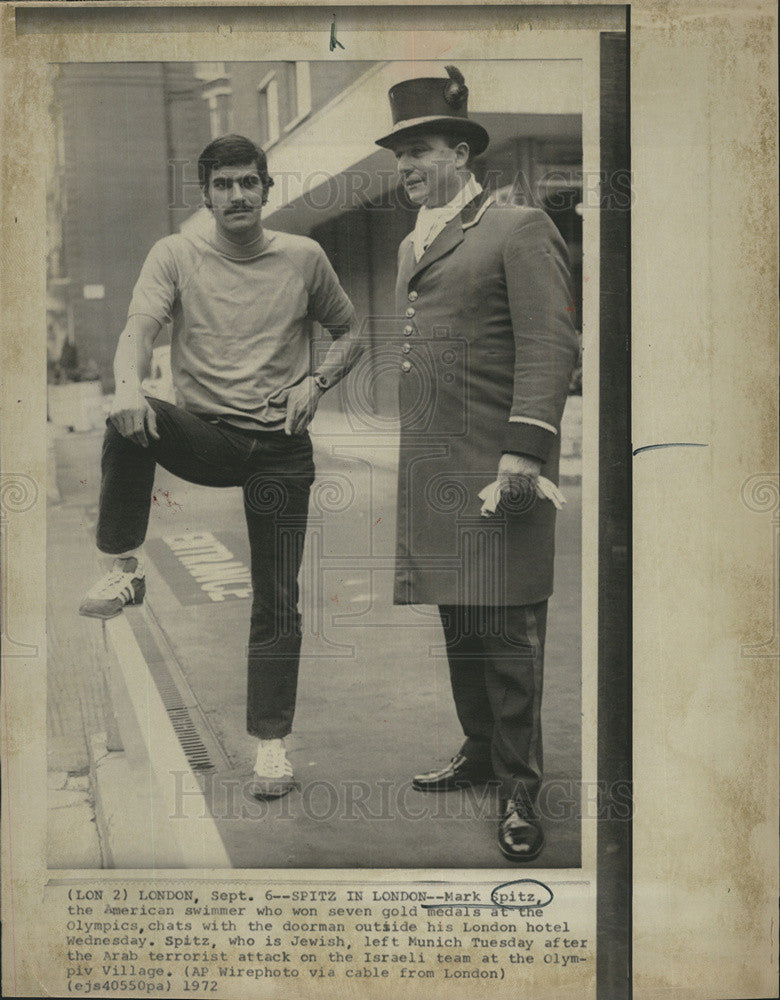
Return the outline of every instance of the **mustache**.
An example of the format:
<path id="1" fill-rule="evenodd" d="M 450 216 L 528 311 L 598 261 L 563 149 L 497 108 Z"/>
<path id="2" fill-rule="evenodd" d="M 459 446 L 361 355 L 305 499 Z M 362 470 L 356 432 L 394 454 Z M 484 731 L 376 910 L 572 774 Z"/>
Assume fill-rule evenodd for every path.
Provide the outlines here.
<path id="1" fill-rule="evenodd" d="M 248 212 L 253 210 L 249 205 L 237 205 L 225 210 L 224 214 L 234 214 L 240 212 Z"/>

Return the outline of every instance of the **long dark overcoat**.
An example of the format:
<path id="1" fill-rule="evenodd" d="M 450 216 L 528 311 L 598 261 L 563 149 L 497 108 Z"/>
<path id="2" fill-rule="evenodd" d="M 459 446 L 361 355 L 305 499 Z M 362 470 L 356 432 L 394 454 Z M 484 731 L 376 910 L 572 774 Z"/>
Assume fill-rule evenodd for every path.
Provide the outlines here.
<path id="1" fill-rule="evenodd" d="M 496 478 L 502 450 L 537 456 L 543 462 L 541 474 L 557 484 L 560 447 L 560 423 L 577 351 L 567 249 L 551 219 L 539 209 L 499 204 L 482 195 L 449 222 L 416 264 L 411 233 L 399 247 L 396 310 L 400 327 L 399 386 L 401 431 L 394 603 L 508 605 L 534 604 L 552 593 L 555 509 L 549 500 L 539 500 L 529 511 L 500 510 L 494 518 L 481 518 L 479 492 Z"/>

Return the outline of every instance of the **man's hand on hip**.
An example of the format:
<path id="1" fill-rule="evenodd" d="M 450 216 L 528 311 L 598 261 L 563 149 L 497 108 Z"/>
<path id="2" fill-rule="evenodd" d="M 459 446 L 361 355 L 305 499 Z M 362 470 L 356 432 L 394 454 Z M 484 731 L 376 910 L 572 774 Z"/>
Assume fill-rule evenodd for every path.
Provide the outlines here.
<path id="1" fill-rule="evenodd" d="M 323 391 L 317 386 L 312 377 L 307 377 L 302 382 L 288 390 L 286 396 L 286 410 L 285 433 L 289 435 L 300 434 L 306 430 L 314 416 Z M 283 401 L 284 397 L 280 395 L 279 399 Z"/>
<path id="2" fill-rule="evenodd" d="M 502 496 L 507 506 L 516 511 L 529 509 L 535 504 L 537 497 L 537 484 L 541 467 L 541 461 L 527 456 L 508 453 L 503 453 L 499 462 L 497 478 L 499 482 Z"/>
<path id="3" fill-rule="evenodd" d="M 119 390 L 115 395 L 109 417 L 112 424 L 122 435 L 135 443 L 144 447 L 148 447 L 149 442 L 147 434 L 157 441 L 160 437 L 156 423 L 156 414 L 140 391 Z"/>

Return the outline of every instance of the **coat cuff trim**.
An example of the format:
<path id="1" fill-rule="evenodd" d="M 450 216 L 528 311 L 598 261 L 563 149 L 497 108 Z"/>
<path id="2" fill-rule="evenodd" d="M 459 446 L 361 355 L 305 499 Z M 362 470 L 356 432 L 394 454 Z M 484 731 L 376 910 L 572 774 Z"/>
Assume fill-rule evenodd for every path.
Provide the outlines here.
<path id="1" fill-rule="evenodd" d="M 517 416 L 511 416 L 509 419 L 511 423 L 520 422 L 540 427 L 545 429 L 556 435 L 558 433 L 556 428 L 552 425 L 546 422 L 532 418 Z"/>
<path id="2" fill-rule="evenodd" d="M 506 427 L 502 447 L 504 451 L 528 455 L 545 462 L 556 435 L 555 428 L 549 429 L 550 425 L 540 426 L 540 422 L 513 421 Z"/>

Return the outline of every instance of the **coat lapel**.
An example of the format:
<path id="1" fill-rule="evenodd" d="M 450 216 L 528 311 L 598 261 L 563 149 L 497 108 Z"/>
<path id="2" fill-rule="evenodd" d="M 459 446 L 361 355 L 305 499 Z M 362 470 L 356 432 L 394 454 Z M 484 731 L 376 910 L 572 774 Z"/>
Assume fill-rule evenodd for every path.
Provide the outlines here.
<path id="1" fill-rule="evenodd" d="M 464 240 L 460 216 L 455 216 L 444 228 L 425 251 L 420 259 L 416 264 L 410 276 L 410 280 L 431 264 L 453 249 Z"/>
<path id="2" fill-rule="evenodd" d="M 464 238 L 464 230 L 478 223 L 486 209 L 493 200 L 492 196 L 484 191 L 462 209 L 461 213 L 449 222 L 425 251 L 419 261 L 413 267 L 407 281 L 411 281 L 419 273 L 437 260 L 454 249 Z M 414 256 L 413 243 L 410 243 L 409 252 L 414 263 Z"/>
<path id="3" fill-rule="evenodd" d="M 406 289 L 408 283 L 415 268 L 415 263 L 413 239 L 408 236 L 401 245 L 401 251 L 399 256 L 398 269 L 398 285 Z"/>
<path id="4" fill-rule="evenodd" d="M 493 195 L 483 191 L 481 195 L 465 206 L 461 214 L 461 220 L 463 231 L 475 225 L 480 221 L 488 207 L 496 201 Z"/>

